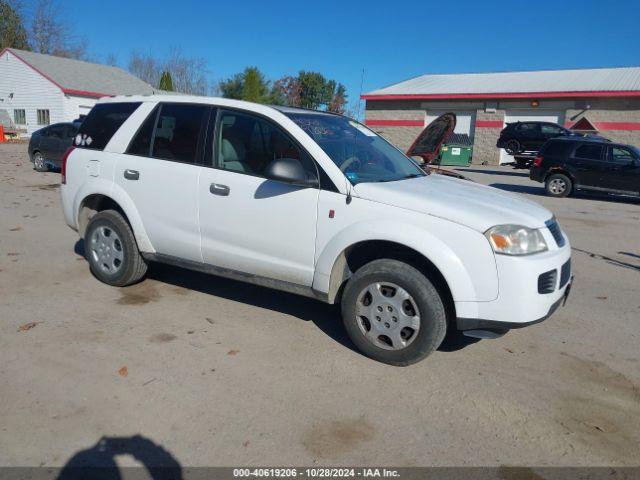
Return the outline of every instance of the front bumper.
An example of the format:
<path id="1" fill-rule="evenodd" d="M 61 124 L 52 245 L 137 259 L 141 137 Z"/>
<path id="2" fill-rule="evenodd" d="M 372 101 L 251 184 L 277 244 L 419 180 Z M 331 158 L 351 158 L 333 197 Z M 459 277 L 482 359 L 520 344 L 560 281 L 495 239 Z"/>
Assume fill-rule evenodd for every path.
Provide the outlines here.
<path id="1" fill-rule="evenodd" d="M 457 330 L 506 330 L 523 327 L 541 322 L 551 316 L 564 300 L 572 275 L 570 264 L 571 248 L 568 239 L 563 235 L 566 243 L 559 248 L 548 228 L 541 231 L 550 250 L 542 253 L 529 256 L 515 256 L 495 255 L 499 281 L 499 292 L 496 300 L 485 302 L 455 302 L 457 317 L 456 324 Z"/>

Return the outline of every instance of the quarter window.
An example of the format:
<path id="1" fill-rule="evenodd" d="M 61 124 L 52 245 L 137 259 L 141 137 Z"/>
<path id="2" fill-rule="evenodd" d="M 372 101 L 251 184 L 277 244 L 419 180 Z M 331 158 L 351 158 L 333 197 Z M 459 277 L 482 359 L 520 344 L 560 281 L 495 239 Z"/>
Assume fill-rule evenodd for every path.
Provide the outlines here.
<path id="1" fill-rule="evenodd" d="M 37 112 L 37 124 L 40 125 L 49 125 L 50 123 L 50 112 L 47 108 L 46 110 L 42 109 L 38 109 Z"/>
<path id="2" fill-rule="evenodd" d="M 602 160 L 602 154 L 603 146 L 599 145 L 582 145 L 576 149 L 574 156 L 577 158 L 592 160 Z"/>
<path id="3" fill-rule="evenodd" d="M 79 147 L 91 149 L 102 150 L 107 144 L 116 132 L 135 110 L 139 107 L 140 102 L 132 103 L 104 103 L 95 105 L 87 116 L 83 122 L 75 139 L 74 144 Z"/>
<path id="4" fill-rule="evenodd" d="M 16 109 L 18 110 L 14 110 L 14 123 L 17 125 L 26 125 L 26 113 L 24 109 Z"/>
<path id="5" fill-rule="evenodd" d="M 310 178 L 317 178 L 317 171 L 313 162 L 293 141 L 281 128 L 266 120 L 252 115 L 236 112 L 222 111 L 219 116 L 217 128 L 217 136 L 215 162 L 215 166 L 221 169 L 263 177 L 267 166 L 274 160 L 284 158 L 296 159 L 301 162 Z"/>
<path id="6" fill-rule="evenodd" d="M 127 153 L 135 155 L 147 156 L 151 156 L 151 144 L 159 107 L 157 106 L 149 115 L 138 131 L 128 147 Z"/>

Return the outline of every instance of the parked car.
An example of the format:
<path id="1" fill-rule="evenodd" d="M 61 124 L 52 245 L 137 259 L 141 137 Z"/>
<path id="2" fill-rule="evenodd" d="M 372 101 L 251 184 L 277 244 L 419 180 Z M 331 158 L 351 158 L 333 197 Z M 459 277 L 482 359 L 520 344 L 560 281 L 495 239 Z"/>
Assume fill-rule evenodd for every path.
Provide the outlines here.
<path id="1" fill-rule="evenodd" d="M 497 144 L 497 148 L 504 148 L 508 154 L 513 155 L 524 152 L 537 152 L 546 141 L 552 138 L 563 137 L 580 138 L 584 138 L 584 135 L 577 133 L 557 124 L 548 122 L 532 122 L 521 122 L 509 123 L 501 132 Z M 609 141 L 603 137 L 593 136 L 589 136 L 592 140 Z"/>
<path id="2" fill-rule="evenodd" d="M 577 190 L 588 190 L 627 195 L 640 195 L 640 150 L 634 146 L 612 143 L 604 143 L 585 138 L 579 139 L 554 139 L 547 142 L 541 149 L 530 171 L 530 178 L 535 181 L 545 183 L 546 194 L 556 197 L 565 197 Z"/>
<path id="3" fill-rule="evenodd" d="M 61 195 L 65 221 L 83 237 L 86 257 L 95 277 L 112 286 L 126 286 L 142 280 L 150 261 L 162 262 L 282 290 L 341 305 L 344 326 L 356 346 L 369 357 L 394 365 L 415 363 L 437 349 L 448 330 L 457 328 L 470 336 L 490 337 L 543 320 L 553 313 L 569 292 L 571 248 L 550 211 L 517 195 L 443 175 L 427 175 L 414 161 L 362 124 L 341 115 L 294 108 L 268 106 L 228 99 L 182 96 L 101 98 L 82 124 L 74 147 L 63 156 Z M 455 126 L 455 115 L 446 113 L 427 127 L 409 155 L 436 154 L 442 140 Z"/>
<path id="4" fill-rule="evenodd" d="M 67 149 L 73 144 L 73 140 L 77 133 L 80 123 L 78 122 L 72 122 L 68 123 L 57 123 L 43 128 L 33 133 L 30 140 L 28 148 L 28 153 L 35 170 L 42 172 L 47 171 L 51 168 L 59 169 L 61 164 L 62 157 Z"/>

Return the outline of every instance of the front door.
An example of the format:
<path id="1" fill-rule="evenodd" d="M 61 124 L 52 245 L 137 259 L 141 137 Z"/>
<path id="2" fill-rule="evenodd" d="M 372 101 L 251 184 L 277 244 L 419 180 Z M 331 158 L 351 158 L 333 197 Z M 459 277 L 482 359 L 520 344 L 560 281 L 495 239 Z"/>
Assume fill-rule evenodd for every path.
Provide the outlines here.
<path id="1" fill-rule="evenodd" d="M 218 112 L 215 129 L 210 129 L 211 146 L 207 151 L 198 186 L 199 216 L 203 261 L 208 264 L 240 272 L 284 281 L 310 287 L 313 279 L 318 196 L 318 188 L 306 188 L 265 178 L 264 172 L 268 163 L 277 158 L 292 158 L 300 161 L 311 176 L 318 174 L 313 161 L 286 132 L 270 120 L 246 112 L 222 110 Z"/>
<path id="2" fill-rule="evenodd" d="M 204 132 L 211 108 L 202 105 L 162 103 L 152 111 L 132 140 L 126 153 L 119 156 L 115 172 L 115 182 L 124 189 L 132 199 L 142 218 L 146 232 L 157 253 L 198 262 L 202 262 L 197 213 L 197 191 Z"/>
<path id="3" fill-rule="evenodd" d="M 607 147 L 606 164 L 606 169 L 603 173 L 601 180 L 603 187 L 621 192 L 627 192 L 635 194 L 640 194 L 640 160 L 636 156 L 629 148 L 622 146 L 611 145 Z"/>

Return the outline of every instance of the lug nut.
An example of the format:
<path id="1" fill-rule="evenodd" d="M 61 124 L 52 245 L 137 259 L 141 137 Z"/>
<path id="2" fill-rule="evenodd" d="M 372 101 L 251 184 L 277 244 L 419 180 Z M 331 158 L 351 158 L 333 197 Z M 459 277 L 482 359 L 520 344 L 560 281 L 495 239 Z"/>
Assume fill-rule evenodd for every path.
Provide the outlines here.
<path id="1" fill-rule="evenodd" d="M 377 309 L 379 312 L 383 312 L 381 311 L 383 310 L 381 306 L 378 306 Z"/>

